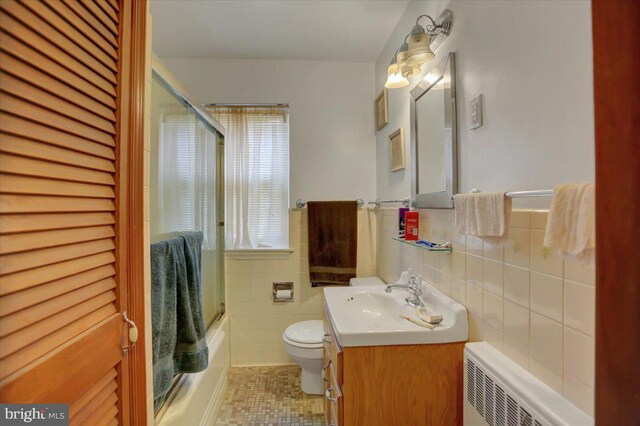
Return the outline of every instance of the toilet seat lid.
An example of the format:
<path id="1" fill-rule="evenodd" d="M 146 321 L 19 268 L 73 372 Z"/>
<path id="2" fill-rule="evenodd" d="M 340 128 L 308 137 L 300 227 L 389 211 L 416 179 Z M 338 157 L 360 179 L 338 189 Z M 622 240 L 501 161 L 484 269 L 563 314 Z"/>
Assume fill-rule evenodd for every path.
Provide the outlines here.
<path id="1" fill-rule="evenodd" d="M 321 320 L 310 320 L 308 321 L 304 321 L 292 324 L 285 331 L 285 337 L 294 342 L 309 344 L 313 344 L 322 343 L 322 337 L 324 333 L 322 322 Z"/>

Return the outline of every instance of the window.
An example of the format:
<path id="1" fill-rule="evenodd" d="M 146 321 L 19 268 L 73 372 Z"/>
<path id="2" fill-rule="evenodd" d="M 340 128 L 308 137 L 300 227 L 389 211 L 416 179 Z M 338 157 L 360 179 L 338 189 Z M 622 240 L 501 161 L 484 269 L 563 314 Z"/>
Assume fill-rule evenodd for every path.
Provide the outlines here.
<path id="1" fill-rule="evenodd" d="M 197 120 L 193 112 L 185 108 L 184 111 L 163 114 L 160 128 L 158 156 L 158 229 L 160 233 L 165 234 L 189 230 L 202 230 L 204 234 L 203 250 L 216 250 L 216 219 L 215 215 L 216 161 L 216 143 L 215 136 L 201 121 Z"/>
<path id="2" fill-rule="evenodd" d="M 289 128 L 287 107 L 245 106 L 213 107 L 209 109 L 225 128 L 225 188 L 226 206 L 225 217 L 226 247 L 232 249 L 288 248 L 289 168 Z"/>

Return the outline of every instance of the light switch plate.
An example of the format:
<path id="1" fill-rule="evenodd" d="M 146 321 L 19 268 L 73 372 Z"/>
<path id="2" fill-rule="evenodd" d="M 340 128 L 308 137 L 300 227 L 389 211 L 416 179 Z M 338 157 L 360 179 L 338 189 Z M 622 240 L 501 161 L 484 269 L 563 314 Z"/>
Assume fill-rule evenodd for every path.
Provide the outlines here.
<path id="1" fill-rule="evenodd" d="M 470 101 L 470 129 L 474 129 L 478 128 L 482 126 L 483 122 L 482 103 L 483 105 L 482 99 L 483 95 L 479 94 Z"/>

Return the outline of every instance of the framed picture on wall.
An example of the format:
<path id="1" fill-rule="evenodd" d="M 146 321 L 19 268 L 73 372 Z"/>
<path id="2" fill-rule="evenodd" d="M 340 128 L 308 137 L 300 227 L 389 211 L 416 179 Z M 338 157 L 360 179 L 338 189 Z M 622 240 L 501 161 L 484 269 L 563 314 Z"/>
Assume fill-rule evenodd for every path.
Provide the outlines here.
<path id="1" fill-rule="evenodd" d="M 389 135 L 390 154 L 390 171 L 392 172 L 400 170 L 405 169 L 405 152 L 404 143 L 403 130 L 404 129 L 400 128 Z"/>
<path id="2" fill-rule="evenodd" d="M 388 123 L 389 119 L 388 115 L 387 94 L 387 90 L 385 87 L 377 97 L 374 103 L 376 130 L 380 130 Z"/>

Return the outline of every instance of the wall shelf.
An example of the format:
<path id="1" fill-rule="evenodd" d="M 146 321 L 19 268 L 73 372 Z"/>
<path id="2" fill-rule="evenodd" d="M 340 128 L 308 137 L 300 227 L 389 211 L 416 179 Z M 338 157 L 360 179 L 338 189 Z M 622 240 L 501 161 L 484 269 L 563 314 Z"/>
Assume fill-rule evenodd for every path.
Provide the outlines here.
<path id="1" fill-rule="evenodd" d="M 413 241 L 408 241 L 396 237 L 392 237 L 393 240 L 400 242 L 404 244 L 419 248 L 419 249 L 428 251 L 437 252 L 441 252 L 450 253 L 452 252 L 452 248 L 434 248 L 421 244 L 417 244 Z"/>

